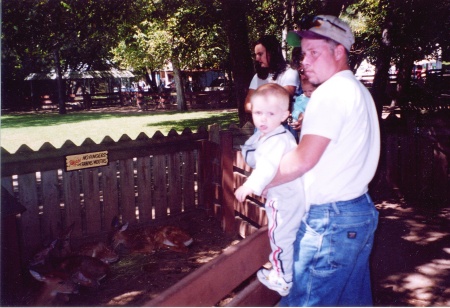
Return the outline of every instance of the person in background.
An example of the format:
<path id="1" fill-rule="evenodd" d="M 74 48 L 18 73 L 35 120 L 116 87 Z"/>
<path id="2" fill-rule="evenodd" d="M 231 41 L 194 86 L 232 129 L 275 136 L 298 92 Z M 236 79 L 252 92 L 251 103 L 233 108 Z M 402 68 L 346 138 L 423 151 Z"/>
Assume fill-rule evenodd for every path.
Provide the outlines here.
<path id="1" fill-rule="evenodd" d="M 246 112 L 251 113 L 250 97 L 259 86 L 269 83 L 276 83 L 287 89 L 291 100 L 300 83 L 298 72 L 290 67 L 285 59 L 284 59 L 281 46 L 276 37 L 272 35 L 265 35 L 255 42 L 254 46 L 255 58 L 255 64 L 256 72 L 250 84 L 248 93 L 245 102 L 245 108 Z"/>
<path id="2" fill-rule="evenodd" d="M 303 116 L 306 109 L 307 104 L 310 98 L 312 93 L 317 87 L 311 83 L 307 78 L 302 78 L 301 86 L 302 88 L 302 94 L 301 94 L 295 98 L 292 109 L 291 117 L 289 122 L 290 128 L 297 132 L 295 137 L 298 144 L 299 141 L 299 134 L 301 126 L 303 120 Z"/>
<path id="3" fill-rule="evenodd" d="M 288 92 L 282 86 L 275 84 L 267 84 L 261 86 L 255 91 L 250 100 L 253 120 L 257 130 L 245 143 L 242 147 L 242 153 L 247 164 L 254 169 L 245 183 L 236 190 L 235 195 L 238 201 L 243 202 L 249 194 L 261 195 L 262 191 L 275 175 L 282 156 L 296 147 L 296 143 L 292 135 L 280 124 L 285 121 L 289 114 L 290 97 Z M 292 181 L 273 188 L 268 191 L 265 207 L 268 220 L 268 233 L 272 251 L 268 257 L 273 267 L 269 270 L 264 268 L 258 271 L 257 276 L 261 283 L 283 296 L 287 295 L 292 285 L 293 263 L 293 243 L 302 218 L 305 211 L 301 179 L 297 178 Z"/>
<path id="4" fill-rule="evenodd" d="M 378 220 L 378 213 L 368 192 L 368 185 L 376 171 L 380 153 L 380 133 L 377 112 L 371 94 L 365 86 L 357 80 L 348 65 L 348 57 L 354 38 L 349 25 L 337 17 L 328 15 L 320 15 L 303 20 L 302 31 L 291 31 L 287 37 L 289 45 L 301 41 L 303 57 L 302 63 L 305 75 L 311 83 L 318 86 L 309 102 L 302 126 L 299 145 L 282 157 L 277 174 L 263 192 L 263 195 L 275 187 L 302 177 L 307 211 L 297 232 L 294 244 L 294 273 L 293 284 L 289 295 L 281 299 L 280 306 L 372 306 L 369 261 Z"/>
<path id="5" fill-rule="evenodd" d="M 144 103 L 144 92 L 143 88 L 139 85 L 138 87 L 138 91 L 136 97 L 136 101 L 138 108 L 138 112 L 142 112 Z"/>

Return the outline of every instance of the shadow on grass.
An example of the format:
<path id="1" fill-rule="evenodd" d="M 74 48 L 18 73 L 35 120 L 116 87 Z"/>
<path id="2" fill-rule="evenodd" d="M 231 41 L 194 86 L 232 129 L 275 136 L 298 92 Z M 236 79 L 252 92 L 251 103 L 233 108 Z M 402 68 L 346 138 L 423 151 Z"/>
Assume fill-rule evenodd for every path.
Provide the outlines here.
<path id="1" fill-rule="evenodd" d="M 148 113 L 72 113 L 63 115 L 55 114 L 34 114 L 10 115 L 2 116 L 1 123 L 1 128 L 13 128 L 34 127 L 51 126 L 63 124 L 79 123 L 82 122 L 104 120 L 116 118 L 137 117 L 147 117 L 164 115 L 168 117 L 168 120 L 152 124 L 148 124 L 148 126 L 167 126 L 175 128 L 177 130 L 181 130 L 187 127 L 191 127 L 206 126 L 215 123 L 225 123 L 234 122 L 238 123 L 238 118 L 237 113 L 221 113 L 218 111 L 217 115 L 213 115 L 209 118 L 189 119 L 178 121 L 170 120 L 170 116 L 181 113 L 177 111 L 168 111 L 166 112 L 160 112 L 152 114 Z M 195 111 L 188 111 L 187 113 L 195 113 Z"/>
<path id="2" fill-rule="evenodd" d="M 169 127 L 174 129 L 177 131 L 181 131 L 188 126 L 192 131 L 202 126 L 208 127 L 206 126 L 213 124 L 228 124 L 233 122 L 235 123 L 239 123 L 239 118 L 237 113 L 218 113 L 220 114 L 213 115 L 207 118 L 189 119 L 179 120 L 175 122 L 173 120 L 161 121 L 157 123 L 149 124 L 146 126 L 151 127 Z"/>
<path id="3" fill-rule="evenodd" d="M 100 120 L 116 118 L 131 117 L 150 116 L 147 114 L 142 114 L 132 113 L 128 114 L 124 113 L 121 114 L 117 113 L 73 113 L 69 114 L 62 115 L 56 114 L 36 114 L 14 115 L 10 115 L 2 117 L 1 124 L 2 128 L 14 128 L 31 127 L 50 126 L 64 124 L 76 123 L 88 121 Z"/>

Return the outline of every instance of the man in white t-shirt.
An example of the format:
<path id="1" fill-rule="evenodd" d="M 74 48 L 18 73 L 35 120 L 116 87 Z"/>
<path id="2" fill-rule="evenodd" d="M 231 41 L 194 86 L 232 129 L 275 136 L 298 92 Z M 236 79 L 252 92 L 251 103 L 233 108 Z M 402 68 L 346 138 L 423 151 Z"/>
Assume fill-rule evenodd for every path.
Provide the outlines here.
<path id="1" fill-rule="evenodd" d="M 245 102 L 245 108 L 246 112 L 251 113 L 250 97 L 256 89 L 262 85 L 269 83 L 277 83 L 286 89 L 292 99 L 300 83 L 299 76 L 297 70 L 290 68 L 283 56 L 281 45 L 274 35 L 264 35 L 254 44 L 256 73 L 253 78 L 250 84 L 248 93 Z"/>
<path id="2" fill-rule="evenodd" d="M 312 95 L 305 113 L 298 146 L 282 158 L 277 175 L 266 189 L 303 176 L 307 210 L 297 236 L 294 246 L 294 277 L 292 289 L 288 296 L 282 299 L 281 305 L 294 306 L 372 306 L 372 301 L 369 266 L 369 260 L 378 219 L 378 213 L 368 193 L 368 185 L 375 173 L 378 164 L 380 149 L 380 138 L 378 117 L 374 102 L 368 90 L 355 78 L 348 65 L 348 55 L 355 40 L 348 24 L 334 16 L 320 15 L 310 19 L 305 30 L 288 33 L 288 43 L 295 45 L 301 41 L 304 72 L 310 82 L 318 86 Z"/>

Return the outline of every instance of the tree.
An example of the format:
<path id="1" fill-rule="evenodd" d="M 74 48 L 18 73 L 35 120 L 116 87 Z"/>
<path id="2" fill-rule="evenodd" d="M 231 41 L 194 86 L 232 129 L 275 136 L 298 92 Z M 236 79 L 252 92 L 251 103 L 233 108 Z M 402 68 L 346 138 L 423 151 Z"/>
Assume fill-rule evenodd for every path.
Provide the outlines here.
<path id="1" fill-rule="evenodd" d="M 139 17 L 136 13 L 142 1 L 122 0 L 100 0 L 94 1 L 68 0 L 64 1 L 60 0 L 9 0 L 3 2 L 3 12 L 2 51 L 6 51 L 5 58 L 14 59 L 22 74 L 18 73 L 13 77 L 23 77 L 24 73 L 48 71 L 52 68 L 58 74 L 58 84 L 62 84 L 61 74 L 69 69 L 75 71 L 83 68 L 87 69 L 95 67 L 101 69 L 109 66 L 108 61 L 111 57 L 110 50 L 116 43 L 119 32 L 119 27 L 124 27 L 129 21 Z M 58 89 L 59 112 L 62 114 L 66 113 L 62 88 Z"/>
<path id="2" fill-rule="evenodd" d="M 448 31 L 450 24 L 448 13 L 450 6 L 450 0 L 445 0 L 431 5 L 427 0 L 409 0 L 405 1 L 395 0 L 361 0 L 349 7 L 346 12 L 354 20 L 358 20 L 360 24 L 359 31 L 360 40 L 357 40 L 356 48 L 361 58 L 368 58 L 377 66 L 372 91 L 380 116 L 382 106 L 388 104 L 391 99 L 397 99 L 399 104 L 404 104 L 411 99 L 408 94 L 409 92 L 413 62 L 430 56 L 438 58 L 437 51 L 441 49 L 443 60 L 449 49 L 449 41 L 450 35 Z M 397 83 L 397 89 L 389 92 L 389 69 L 393 63 L 398 68 Z"/>
<path id="3" fill-rule="evenodd" d="M 184 86 L 181 74 L 182 70 L 197 68 L 216 68 L 223 67 L 228 58 L 228 52 L 223 30 L 220 25 L 220 12 L 215 1 L 209 0 L 186 1 L 180 0 L 167 0 L 165 1 L 154 1 L 145 13 L 146 19 L 134 27 L 133 35 L 122 42 L 119 49 L 115 49 L 116 60 L 122 63 L 135 66 L 147 71 L 153 71 L 164 66 L 168 62 L 172 63 L 177 93 L 177 110 L 187 110 L 184 94 Z"/>

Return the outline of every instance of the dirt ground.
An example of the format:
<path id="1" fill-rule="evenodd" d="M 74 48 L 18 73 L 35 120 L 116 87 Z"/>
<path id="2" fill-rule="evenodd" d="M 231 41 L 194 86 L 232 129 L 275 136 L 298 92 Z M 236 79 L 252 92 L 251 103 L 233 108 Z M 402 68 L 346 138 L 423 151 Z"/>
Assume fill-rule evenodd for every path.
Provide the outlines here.
<path id="1" fill-rule="evenodd" d="M 375 306 L 412 306 L 416 307 L 433 306 L 450 306 L 450 204 L 436 205 L 429 207 L 408 203 L 392 190 L 390 196 L 385 193 L 390 191 L 386 189 L 381 193 L 372 193 L 380 214 L 371 261 L 371 267 L 374 303 Z"/>
<path id="2" fill-rule="evenodd" d="M 393 192 L 390 196 L 383 192 L 383 196 L 374 192 L 374 200 L 380 213 L 379 223 L 371 263 L 372 271 L 374 306 L 405 306 L 412 307 L 435 306 L 450 306 L 450 206 L 431 209 L 408 205 L 404 200 Z M 194 241 L 188 253 L 178 253 L 170 251 L 159 251 L 149 255 L 125 255 L 116 263 L 112 265 L 110 273 L 96 290 L 84 288 L 77 294 L 70 295 L 69 302 L 59 302 L 57 306 L 140 306 L 218 255 L 227 247 L 238 242 L 238 238 L 227 237 L 221 230 L 219 222 L 204 215 L 181 216 L 171 223 L 184 228 L 193 236 Z M 6 306 L 23 306 L 30 298 L 25 297 L 23 302 Z"/>
<path id="3" fill-rule="evenodd" d="M 228 237 L 222 231 L 219 223 L 216 219 L 206 216 L 202 211 L 199 215 L 181 215 L 170 221 L 170 225 L 175 225 L 183 228 L 193 237 L 194 241 L 189 248 L 189 252 L 185 253 L 174 252 L 169 250 L 161 250 L 151 254 L 132 254 L 122 255 L 119 261 L 111 265 L 109 274 L 102 280 L 99 289 L 80 287 L 79 294 L 71 294 L 68 301 L 57 300 L 54 305 L 61 306 L 89 306 L 93 307 L 100 306 L 140 306 L 177 282 L 190 273 L 220 254 L 227 247 L 238 242 L 238 237 Z M 2 305 L 9 306 L 28 306 L 32 303 L 32 299 L 38 291 L 40 286 L 38 282 L 31 281 L 29 289 L 18 302 L 2 301 Z"/>

